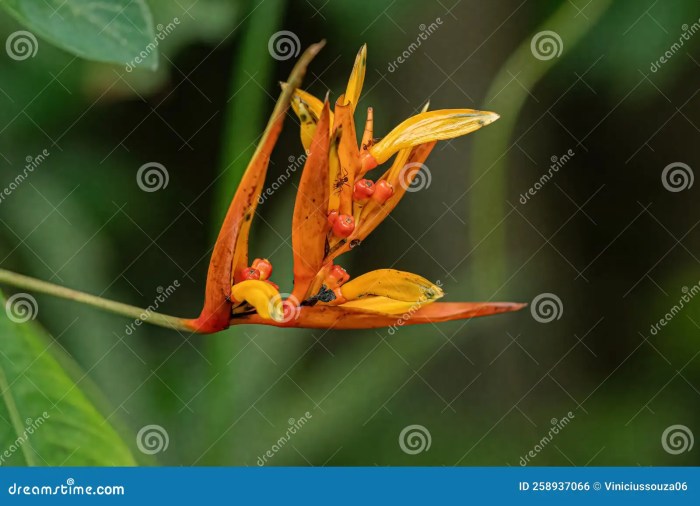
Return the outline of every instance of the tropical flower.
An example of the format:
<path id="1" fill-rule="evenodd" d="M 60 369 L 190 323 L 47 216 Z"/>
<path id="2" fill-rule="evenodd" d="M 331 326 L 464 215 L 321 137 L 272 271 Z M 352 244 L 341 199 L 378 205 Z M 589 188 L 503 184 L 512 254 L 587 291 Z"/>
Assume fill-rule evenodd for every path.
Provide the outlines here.
<path id="1" fill-rule="evenodd" d="M 261 324 L 290 327 L 354 329 L 392 326 L 400 317 L 405 325 L 469 318 L 517 310 L 524 306 L 516 303 L 436 303 L 444 294 L 440 287 L 419 275 L 392 269 L 382 269 L 362 274 L 352 279 L 336 261 L 344 253 L 358 246 L 388 215 L 403 197 L 419 171 L 409 169 L 421 166 L 437 142 L 470 133 L 499 119 L 496 113 L 466 109 L 426 110 L 404 121 L 377 142 L 373 136 L 373 110 L 368 108 L 362 141 L 358 147 L 354 117 L 365 76 L 367 48 L 363 45 L 358 54 L 345 91 L 331 107 L 327 97 L 323 101 L 298 88 L 301 76 L 308 60 L 319 51 L 321 45 L 314 45 L 302 57 L 283 90 L 270 122 L 233 198 L 212 255 L 207 282 L 205 305 L 199 318 L 187 322 L 192 329 L 201 332 L 215 332 L 236 324 Z M 276 284 L 271 282 L 272 265 L 265 259 L 248 260 L 249 231 L 263 186 L 269 160 L 290 102 L 300 122 L 301 142 L 308 155 L 302 172 L 292 219 L 292 239 L 294 280 L 292 294 L 283 299 Z M 381 177 L 370 179 L 367 173 L 393 158 Z"/>
<path id="2" fill-rule="evenodd" d="M 373 111 L 369 107 L 361 144 L 357 146 L 354 116 L 364 81 L 366 65 L 366 46 L 360 48 L 345 91 L 332 107 L 327 98 L 322 101 L 298 88 L 308 65 L 323 45 L 321 41 L 303 53 L 286 82 L 262 137 L 234 195 L 214 247 L 207 276 L 204 306 L 198 319 L 187 319 L 153 312 L 0 269 L 0 282 L 73 300 L 159 326 L 202 333 L 218 332 L 236 324 L 260 324 L 288 327 L 354 329 L 416 324 L 462 319 L 518 310 L 525 305 L 517 303 L 435 302 L 445 295 L 440 286 L 416 274 L 390 269 L 381 269 L 362 274 L 353 279 L 336 261 L 341 255 L 358 246 L 388 215 L 403 197 L 419 171 L 410 169 L 421 166 L 437 142 L 470 133 L 499 119 L 496 113 L 466 109 L 426 110 L 404 121 L 377 142 L 373 136 Z M 292 221 L 293 272 L 294 278 L 292 294 L 283 299 L 276 284 L 271 281 L 272 265 L 267 259 L 249 259 L 248 244 L 250 229 L 263 188 L 269 161 L 290 104 L 300 120 L 301 141 L 308 154 L 301 176 Z M 373 179 L 367 177 L 368 172 L 389 161 L 393 156 L 393 161 L 380 177 Z"/>

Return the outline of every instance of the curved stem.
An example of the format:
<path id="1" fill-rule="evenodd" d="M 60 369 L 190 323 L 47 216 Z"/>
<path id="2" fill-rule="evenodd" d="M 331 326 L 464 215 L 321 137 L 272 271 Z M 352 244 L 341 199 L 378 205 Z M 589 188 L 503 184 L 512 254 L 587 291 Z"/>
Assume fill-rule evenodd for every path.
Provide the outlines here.
<path id="1" fill-rule="evenodd" d="M 522 109 L 530 96 L 530 92 L 560 59 L 539 60 L 534 57 L 531 47 L 532 36 L 527 36 L 503 65 L 490 86 L 484 106 L 499 113 L 501 120 L 475 137 L 472 160 L 469 189 L 478 185 L 478 191 L 472 192 L 467 216 L 471 217 L 469 238 L 474 254 L 470 276 L 475 287 L 490 287 L 500 285 L 506 278 L 506 226 L 502 223 L 506 218 L 508 153 L 516 144 L 511 142 Z M 612 0 L 597 0 L 587 9 L 585 22 L 578 17 L 576 9 L 565 2 L 535 30 L 553 30 L 562 36 L 565 50 L 571 50 L 594 25 L 611 4 Z M 516 75 L 518 84 L 513 83 Z M 492 288 L 485 288 L 491 294 Z"/>
<path id="2" fill-rule="evenodd" d="M 4 269 L 0 269 L 0 283 L 83 303 L 100 309 L 155 325 L 176 330 L 193 331 L 190 320 L 163 314 L 155 313 L 150 310 L 110 300 L 97 296 L 12 272 Z"/>

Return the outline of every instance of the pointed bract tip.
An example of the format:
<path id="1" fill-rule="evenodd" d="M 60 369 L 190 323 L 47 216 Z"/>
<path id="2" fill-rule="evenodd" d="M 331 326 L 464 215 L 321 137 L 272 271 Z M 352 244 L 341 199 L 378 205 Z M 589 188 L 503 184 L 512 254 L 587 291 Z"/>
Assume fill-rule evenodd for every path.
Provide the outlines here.
<path id="1" fill-rule="evenodd" d="M 484 118 L 483 120 L 485 124 L 489 124 L 494 122 L 500 118 L 500 115 L 494 112 L 484 111 L 483 114 L 484 114 Z"/>
<path id="2" fill-rule="evenodd" d="M 321 39 L 321 40 L 313 44 L 309 47 L 309 51 L 313 52 L 313 54 L 317 54 L 326 44 L 326 39 Z"/>

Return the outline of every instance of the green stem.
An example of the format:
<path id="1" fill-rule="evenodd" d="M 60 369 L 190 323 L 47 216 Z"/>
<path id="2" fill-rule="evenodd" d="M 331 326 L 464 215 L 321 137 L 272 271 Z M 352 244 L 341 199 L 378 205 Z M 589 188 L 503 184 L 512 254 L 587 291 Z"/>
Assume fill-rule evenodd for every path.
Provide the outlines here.
<path id="1" fill-rule="evenodd" d="M 266 94 L 266 90 L 272 78 L 276 61 L 269 53 L 268 42 L 279 27 L 285 11 L 285 0 L 267 0 L 263 2 L 249 2 L 255 5 L 249 18 L 240 43 L 240 48 L 236 51 L 229 91 L 229 99 L 225 111 L 223 147 L 216 193 L 214 223 L 219 223 L 225 214 L 230 203 L 232 194 L 238 186 L 257 145 L 260 131 L 266 120 L 266 112 L 269 102 L 276 99 L 278 93 Z"/>
<path id="2" fill-rule="evenodd" d="M 483 287 L 489 294 L 493 292 L 493 287 L 501 284 L 506 279 L 506 225 L 502 223 L 506 216 L 508 152 L 514 147 L 510 143 L 519 118 L 520 112 L 538 82 L 560 59 L 555 57 L 544 61 L 536 59 L 531 50 L 532 36 L 528 36 L 502 66 L 489 89 L 484 107 L 501 114 L 501 120 L 475 137 L 469 188 L 479 187 L 470 196 L 468 214 L 471 218 L 469 239 L 473 252 L 471 278 L 475 287 Z M 571 4 L 564 2 L 555 12 L 533 31 L 533 35 L 541 31 L 552 30 L 561 36 L 565 56 L 596 22 L 611 4 L 611 0 L 599 0 L 591 3 L 585 13 L 587 18 L 582 18 Z"/>
<path id="3" fill-rule="evenodd" d="M 186 319 L 152 312 L 148 309 L 141 308 L 106 299 L 101 297 L 68 288 L 34 278 L 18 274 L 4 269 L 0 269 L 0 283 L 28 290 L 82 303 L 110 312 L 155 325 L 176 330 L 189 331 L 193 330 Z"/>

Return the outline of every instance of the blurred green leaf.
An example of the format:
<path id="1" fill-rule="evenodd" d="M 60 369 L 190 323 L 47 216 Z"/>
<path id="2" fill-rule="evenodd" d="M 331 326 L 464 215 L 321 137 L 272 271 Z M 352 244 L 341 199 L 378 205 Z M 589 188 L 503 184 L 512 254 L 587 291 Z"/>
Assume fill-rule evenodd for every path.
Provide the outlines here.
<path id="1" fill-rule="evenodd" d="M 135 461 L 128 448 L 114 429 L 82 392 L 51 353 L 51 347 L 55 346 L 38 325 L 29 322 L 17 323 L 3 316 L 0 320 L 0 388 L 2 395 L 0 406 L 0 447 L 3 464 L 16 465 L 134 465 Z M 28 314 L 17 308 L 17 314 L 23 317 Z M 5 299 L 0 295 L 0 300 L 5 306 Z M 17 299 L 15 303 L 19 304 L 22 299 Z"/>
<path id="2" fill-rule="evenodd" d="M 0 5 L 31 31 L 58 46 L 78 56 L 88 59 L 106 62 L 148 67 L 154 69 L 158 66 L 157 41 L 153 29 L 152 13 L 144 0 L 113 0 L 109 2 L 100 2 L 93 0 L 46 0 L 39 2 L 23 0 L 4 0 Z M 8 44 L 15 42 L 19 54 L 26 55 L 23 51 L 38 51 L 35 41 L 31 41 L 28 34 L 23 38 L 8 39 Z M 135 61 L 136 57 L 141 58 L 139 62 Z M 29 48 L 20 45 L 29 44 Z M 143 52 L 145 57 L 138 56 Z"/>

